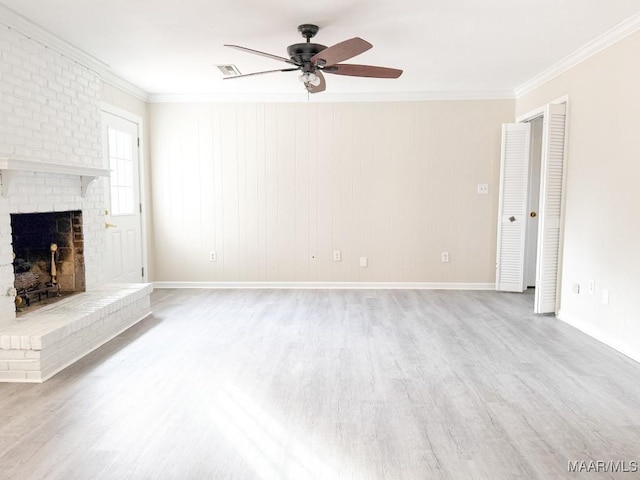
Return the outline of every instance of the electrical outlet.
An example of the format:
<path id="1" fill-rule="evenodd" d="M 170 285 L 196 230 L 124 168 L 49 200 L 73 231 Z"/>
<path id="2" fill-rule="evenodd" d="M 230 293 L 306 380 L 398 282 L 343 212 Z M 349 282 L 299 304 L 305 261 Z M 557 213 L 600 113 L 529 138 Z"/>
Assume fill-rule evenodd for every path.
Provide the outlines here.
<path id="1" fill-rule="evenodd" d="M 444 263 L 448 263 L 449 261 L 449 253 L 447 252 L 442 252 L 441 255 L 441 262 Z"/>
<path id="2" fill-rule="evenodd" d="M 360 267 L 366 267 L 368 266 L 368 262 L 367 257 L 360 257 L 360 259 L 359 263 Z"/>
<path id="3" fill-rule="evenodd" d="M 572 292 L 576 294 L 580 294 L 580 284 L 578 283 L 573 283 L 572 286 Z"/>
<path id="4" fill-rule="evenodd" d="M 217 256 L 216 252 L 211 251 L 209 255 L 209 260 L 212 262 L 216 262 L 217 260 Z"/>
<path id="5" fill-rule="evenodd" d="M 477 187 L 477 193 L 480 194 L 488 194 L 489 192 L 489 185 L 487 184 L 478 184 Z"/>
<path id="6" fill-rule="evenodd" d="M 337 250 L 333 252 L 333 260 L 336 262 L 340 262 L 341 260 L 341 251 Z"/>

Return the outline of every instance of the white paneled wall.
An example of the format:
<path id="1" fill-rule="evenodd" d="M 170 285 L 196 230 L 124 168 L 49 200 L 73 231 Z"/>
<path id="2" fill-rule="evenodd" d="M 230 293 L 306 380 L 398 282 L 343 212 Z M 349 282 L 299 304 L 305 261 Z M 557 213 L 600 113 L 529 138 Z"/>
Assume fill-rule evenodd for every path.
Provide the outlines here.
<path id="1" fill-rule="evenodd" d="M 496 215 L 501 123 L 513 121 L 514 103 L 510 100 L 385 103 L 152 104 L 150 108 L 151 158 L 156 281 L 176 282 L 437 282 L 490 284 L 494 282 Z M 477 195 L 477 183 L 489 183 L 490 195 Z M 342 262 L 331 259 L 334 249 L 342 251 Z M 441 263 L 440 253 L 449 251 L 450 263 Z M 368 268 L 359 267 L 360 256 L 368 257 Z M 208 261 L 212 250 L 217 253 L 217 262 Z"/>

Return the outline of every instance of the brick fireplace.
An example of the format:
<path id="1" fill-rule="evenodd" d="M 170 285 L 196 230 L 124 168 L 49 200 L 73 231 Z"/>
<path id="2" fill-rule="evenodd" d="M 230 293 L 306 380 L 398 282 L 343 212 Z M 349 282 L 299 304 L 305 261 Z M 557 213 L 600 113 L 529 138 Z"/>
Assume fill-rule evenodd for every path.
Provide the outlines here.
<path id="1" fill-rule="evenodd" d="M 102 80 L 98 69 L 65 55 L 15 28 L 0 25 L 0 50 L 9 52 L 0 63 L 0 83 L 7 86 L 0 90 L 0 124 L 4 129 L 0 138 L 0 381 L 23 382 L 42 382 L 150 314 L 151 286 L 146 284 L 108 285 L 106 276 L 105 194 L 109 172 L 103 166 L 101 107 Z M 44 283 L 51 282 L 51 246 L 55 242 L 56 281 L 60 288 L 80 290 L 78 294 L 16 317 L 16 284 L 14 253 L 25 262 L 36 264 Z M 21 239 L 34 236 L 34 244 L 22 246 Z M 25 232 L 21 223 L 38 218 Z"/>
<path id="2" fill-rule="evenodd" d="M 105 182 L 100 171 L 103 167 L 102 132 L 100 107 L 101 81 L 99 73 L 31 39 L 17 30 L 0 26 L 0 45 L 8 45 L 20 63 L 0 62 L 0 81 L 7 85 L 21 85 L 19 90 L 8 89 L 0 92 L 0 123 L 8 129 L 0 139 L 0 322 L 15 319 L 13 219 L 18 214 L 69 212 L 82 211 L 84 279 L 84 288 L 88 290 L 104 282 L 106 240 L 104 230 Z M 38 78 L 31 74 L 32 70 L 38 72 Z"/>

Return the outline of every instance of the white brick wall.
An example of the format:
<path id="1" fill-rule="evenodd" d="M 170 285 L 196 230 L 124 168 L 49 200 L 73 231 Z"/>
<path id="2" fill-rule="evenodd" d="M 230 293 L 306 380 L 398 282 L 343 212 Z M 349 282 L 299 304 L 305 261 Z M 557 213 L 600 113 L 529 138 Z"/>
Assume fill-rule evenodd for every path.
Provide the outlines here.
<path id="1" fill-rule="evenodd" d="M 0 25 L 0 157 L 6 157 L 96 167 L 103 166 L 101 134 L 100 100 L 101 82 L 98 74 L 57 52 L 4 25 Z M 15 193 L 8 197 L 0 197 L 0 320 L 10 320 L 15 318 L 13 298 L 7 295 L 13 284 L 10 214 L 48 211 L 83 210 L 86 277 L 87 290 L 91 289 L 103 281 L 105 236 L 104 231 L 104 179 L 99 179 L 91 185 L 85 199 L 80 196 L 80 177 L 23 172 L 15 180 Z"/>

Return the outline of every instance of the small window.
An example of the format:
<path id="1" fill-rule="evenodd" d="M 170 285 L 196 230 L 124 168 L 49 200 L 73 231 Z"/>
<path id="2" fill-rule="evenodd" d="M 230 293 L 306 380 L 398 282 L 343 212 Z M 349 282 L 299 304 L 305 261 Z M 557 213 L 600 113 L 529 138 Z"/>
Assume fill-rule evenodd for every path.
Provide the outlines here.
<path id="1" fill-rule="evenodd" d="M 125 215 L 130 215 L 135 213 L 133 176 L 133 140 L 130 134 L 109 128 L 108 131 L 109 153 L 109 162 L 111 171 L 110 192 L 110 210 L 112 216 Z"/>

